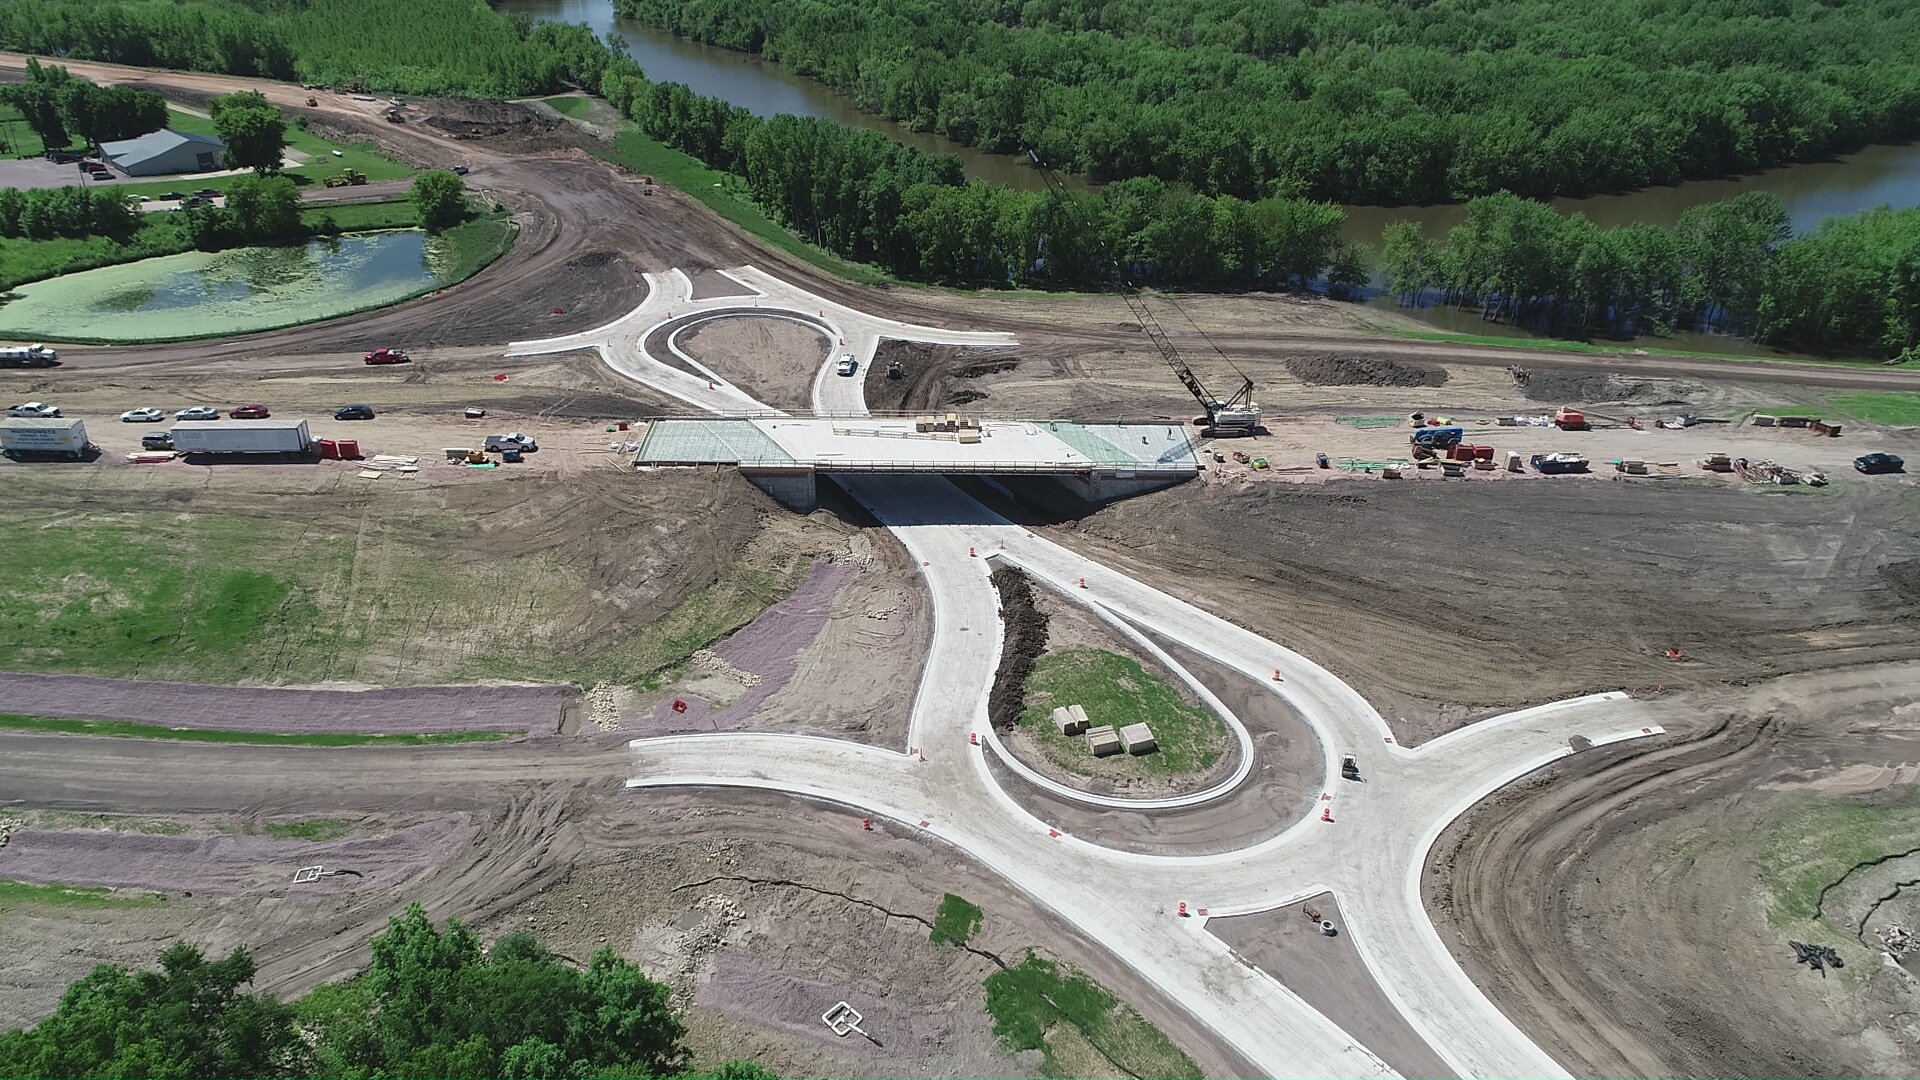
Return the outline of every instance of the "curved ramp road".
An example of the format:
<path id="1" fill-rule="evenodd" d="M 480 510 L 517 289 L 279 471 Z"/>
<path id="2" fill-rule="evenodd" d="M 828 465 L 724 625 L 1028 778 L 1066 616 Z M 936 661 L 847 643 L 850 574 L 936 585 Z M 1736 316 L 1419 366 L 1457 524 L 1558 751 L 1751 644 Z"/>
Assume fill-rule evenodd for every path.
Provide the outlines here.
<path id="1" fill-rule="evenodd" d="M 707 312 L 741 313 L 753 309 L 821 328 L 834 344 L 813 385 L 814 409 L 819 414 L 866 414 L 861 379 L 833 375 L 833 363 L 843 354 L 854 353 L 864 373 L 882 340 L 891 339 L 960 346 L 1003 347 L 1018 343 L 1011 334 L 958 331 L 906 323 L 875 316 L 802 290 L 754 267 L 744 265 L 725 274 L 751 291 L 750 296 L 732 295 L 694 299 L 694 282 L 681 270 L 645 275 L 649 293 L 640 306 L 616 321 L 584 332 L 547 339 L 509 343 L 507 357 L 519 357 L 592 349 L 616 372 L 711 413 L 733 416 L 787 415 L 766 405 L 682 354 L 669 338 L 668 349 L 710 378 L 704 379 L 654 357 L 646 344 L 669 323 Z"/>
<path id="2" fill-rule="evenodd" d="M 634 741 L 630 787 L 731 786 L 766 789 L 841 803 L 953 843 L 1095 937 L 1258 1067 L 1275 1076 L 1393 1076 L 1390 1066 L 1267 974 L 1240 962 L 1204 928 L 1207 917 L 1270 910 L 1330 890 L 1339 898 L 1354 944 L 1386 996 L 1450 1066 L 1466 1077 L 1565 1077 L 1567 1073 L 1492 1005 L 1456 964 L 1426 917 L 1418 886 L 1426 854 L 1445 825 L 1489 792 L 1570 752 L 1576 734 L 1597 745 L 1660 733 L 1622 693 L 1596 695 L 1485 720 L 1413 750 L 1398 746 L 1380 715 L 1358 692 L 1305 657 L 1005 521 L 941 477 L 848 476 L 839 481 L 919 558 L 934 602 L 934 635 L 903 753 L 826 738 L 773 734 L 687 735 Z M 986 701 L 1002 647 L 998 603 L 987 577 L 993 558 L 1006 560 L 1121 626 L 1145 629 L 1211 657 L 1282 695 L 1317 734 L 1324 756 L 1325 791 L 1286 832 L 1240 850 L 1195 857 L 1119 852 L 1075 837 L 1024 810 L 993 778 Z M 587 334 L 511 346 L 513 356 L 594 347 L 616 371 L 713 412 L 772 411 L 720 379 L 711 386 L 648 355 L 643 344 L 669 317 L 744 304 L 739 296 L 693 302 L 691 282 L 678 271 L 651 279 L 649 301 L 624 319 Z M 815 411 L 865 415 L 859 381 L 829 374 L 842 350 L 869 360 L 882 337 L 988 347 L 1011 339 L 893 323 L 826 301 L 748 267 L 732 272 L 769 312 L 819 320 L 848 345 L 834 350 L 813 384 Z M 1356 754 L 1366 781 L 1340 781 L 1336 758 Z"/>

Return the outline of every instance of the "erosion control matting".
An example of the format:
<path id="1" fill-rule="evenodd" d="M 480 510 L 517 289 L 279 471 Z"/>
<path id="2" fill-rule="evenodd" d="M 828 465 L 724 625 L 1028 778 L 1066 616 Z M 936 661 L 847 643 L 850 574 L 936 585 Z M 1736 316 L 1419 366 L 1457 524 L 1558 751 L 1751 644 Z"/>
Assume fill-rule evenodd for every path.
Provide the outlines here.
<path id="1" fill-rule="evenodd" d="M 120 721 L 186 728 L 285 733 L 402 734 L 466 731 L 550 732 L 558 729 L 561 710 L 573 690 L 565 686 L 443 686 L 360 691 L 231 687 L 73 676 L 0 673 L 0 702 L 13 714 L 72 719 Z"/>

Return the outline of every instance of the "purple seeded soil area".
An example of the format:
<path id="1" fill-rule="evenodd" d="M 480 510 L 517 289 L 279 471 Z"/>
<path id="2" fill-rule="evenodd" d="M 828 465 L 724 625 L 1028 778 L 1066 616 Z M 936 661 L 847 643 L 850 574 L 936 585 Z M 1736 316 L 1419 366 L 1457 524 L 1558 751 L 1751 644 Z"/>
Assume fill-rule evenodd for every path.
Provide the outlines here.
<path id="1" fill-rule="evenodd" d="M 56 718 L 146 723 L 169 727 L 272 732 L 286 734 L 409 734 L 465 731 L 550 732 L 558 730 L 562 707 L 571 691 L 567 686 L 446 686 L 357 691 L 229 687 L 84 677 L 0 673 L 0 713 Z"/>
<path id="2" fill-rule="evenodd" d="M 258 835 L 166 836 L 93 830 L 16 830 L 0 853 L 0 878 L 30 883 L 226 893 L 272 888 L 327 890 L 368 887 L 392 888 L 447 858 L 470 839 L 473 829 L 463 818 L 449 817 L 407 827 L 383 836 L 319 842 L 274 839 Z M 296 869 L 317 864 L 327 869 L 359 872 L 325 877 L 311 884 L 292 885 Z"/>
<path id="3" fill-rule="evenodd" d="M 688 706 L 685 714 L 672 712 L 672 701 L 662 702 L 652 717 L 638 726 L 637 736 L 694 731 L 743 730 L 759 706 L 790 683 L 798 667 L 798 654 L 818 636 L 829 620 L 834 598 L 856 576 L 853 566 L 833 563 L 818 565 L 796 591 L 712 650 L 735 667 L 759 676 L 761 680 L 730 705 L 720 709 L 694 695 L 681 696 Z"/>

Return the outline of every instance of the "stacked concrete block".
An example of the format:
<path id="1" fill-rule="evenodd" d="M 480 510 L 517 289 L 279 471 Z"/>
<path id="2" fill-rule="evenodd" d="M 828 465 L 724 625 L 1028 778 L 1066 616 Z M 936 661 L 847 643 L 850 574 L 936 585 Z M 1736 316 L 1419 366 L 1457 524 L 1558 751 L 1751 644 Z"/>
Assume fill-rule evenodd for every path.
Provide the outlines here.
<path id="1" fill-rule="evenodd" d="M 1057 707 L 1052 710 L 1052 721 L 1061 734 L 1069 736 L 1079 734 L 1085 731 L 1087 726 L 1085 721 L 1075 716 L 1069 708 L 1063 707 Z"/>
<path id="2" fill-rule="evenodd" d="M 1122 748 L 1121 738 L 1112 725 L 1104 725 L 1087 730 L 1086 737 L 1089 748 L 1095 757 L 1107 756 L 1121 752 Z"/>
<path id="3" fill-rule="evenodd" d="M 1118 733 L 1119 741 L 1126 752 L 1131 755 L 1142 755 L 1155 752 L 1158 747 L 1148 725 L 1144 723 L 1135 723 L 1121 728 Z"/>

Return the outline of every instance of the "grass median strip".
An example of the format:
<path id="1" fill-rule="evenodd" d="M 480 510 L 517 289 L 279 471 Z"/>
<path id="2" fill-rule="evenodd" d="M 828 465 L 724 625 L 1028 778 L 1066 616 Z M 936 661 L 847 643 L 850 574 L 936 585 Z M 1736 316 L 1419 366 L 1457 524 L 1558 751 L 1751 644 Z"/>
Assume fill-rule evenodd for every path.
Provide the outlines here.
<path id="1" fill-rule="evenodd" d="M 476 731 L 418 734 L 360 734 L 324 733 L 282 734 L 267 732 L 182 728 L 117 721 L 95 721 L 0 714 L 0 731 L 11 731 L 251 745 L 338 747 L 373 745 L 430 745 L 495 741 L 509 737 L 506 733 Z"/>
<path id="2" fill-rule="evenodd" d="M 124 892 L 108 888 L 64 885 L 37 885 L 0 878 L 0 908 L 22 904 L 40 904 L 60 906 L 145 905 L 164 901 L 165 897 L 159 894 L 135 892 Z"/>
<path id="3" fill-rule="evenodd" d="M 1209 711 L 1187 703 L 1170 683 L 1146 671 L 1133 659 L 1103 650 L 1077 649 L 1041 657 L 1027 683 L 1028 706 L 1022 715 L 1021 724 L 1036 734 L 1049 759 L 1073 772 L 1129 770 L 1139 775 L 1196 773 L 1213 767 L 1226 747 L 1225 723 Z M 1159 751 L 1138 757 L 1092 758 L 1082 737 L 1062 735 L 1050 720 L 1052 707 L 1082 705 L 1094 725 L 1113 725 L 1115 729 L 1136 723 L 1149 724 Z"/>
<path id="4" fill-rule="evenodd" d="M 986 1009 L 993 1018 L 995 1032 L 1011 1050 L 1040 1050 L 1044 1056 L 1039 1072 L 1048 1077 L 1112 1075 L 1115 1067 L 1129 1076 L 1198 1079 L 1202 1074 L 1197 1065 L 1159 1030 L 1083 972 L 1029 953 L 1021 964 L 995 973 L 986 980 Z"/>

